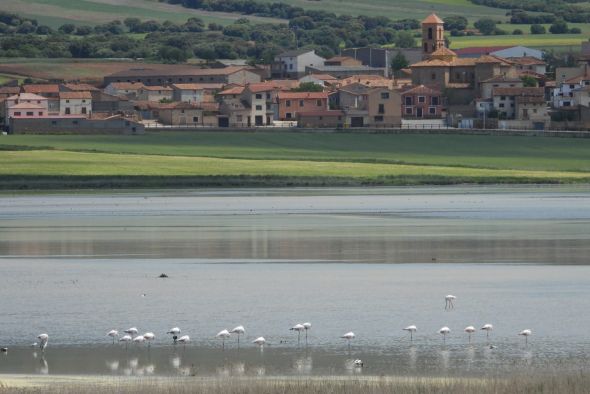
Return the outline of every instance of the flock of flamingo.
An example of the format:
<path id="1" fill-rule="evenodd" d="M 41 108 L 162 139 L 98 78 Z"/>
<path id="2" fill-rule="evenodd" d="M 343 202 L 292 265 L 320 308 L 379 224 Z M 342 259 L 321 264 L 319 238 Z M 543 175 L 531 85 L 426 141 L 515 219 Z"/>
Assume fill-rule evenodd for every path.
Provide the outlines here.
<path id="1" fill-rule="evenodd" d="M 149 348 L 156 337 L 153 332 L 147 332 L 141 335 L 136 327 L 132 327 L 123 331 L 124 335 L 119 338 L 119 332 L 113 329 L 105 335 L 112 338 L 113 344 L 117 341 L 125 343 L 126 348 L 131 341 L 138 344 L 147 342 Z M 219 332 L 215 337 L 222 341 L 222 346 L 225 350 L 225 341 L 229 339 L 234 333 L 237 337 L 238 348 L 240 344 L 240 336 L 245 334 L 245 329 L 241 324 L 230 331 L 226 329 Z M 179 336 L 182 330 L 178 327 L 174 327 L 165 333 L 171 335 L 174 344 L 181 344 L 185 346 L 191 341 L 189 335 Z M 307 345 L 308 337 L 308 332 L 313 325 L 309 322 L 295 324 L 290 330 L 298 333 L 298 345 L 301 340 L 301 333 L 305 332 L 305 342 Z M 31 345 L 35 347 L 38 346 L 43 352 L 47 346 L 49 337 L 46 333 L 38 335 L 39 342 Z M 454 309 L 454 303 L 456 297 L 448 294 L 445 298 L 445 310 L 449 310 Z M 410 325 L 402 329 L 410 333 L 410 340 L 413 341 L 414 334 L 418 330 L 416 325 Z M 348 348 L 355 337 L 354 332 L 348 332 L 339 337 L 348 341 Z M 443 336 L 443 341 L 446 341 L 446 336 L 451 333 L 450 327 L 444 326 L 437 332 Z M 470 344 L 472 338 L 472 334 L 476 332 L 476 328 L 472 325 L 465 327 L 464 332 L 468 334 Z M 480 330 L 486 331 L 486 338 L 489 338 L 490 333 L 493 329 L 493 324 L 487 323 L 482 326 Z M 532 329 L 524 329 L 518 335 L 523 336 L 525 340 L 525 344 L 528 344 L 528 337 L 532 335 Z M 252 341 L 252 343 L 262 348 L 267 342 L 265 338 L 261 336 Z M 363 364 L 358 360 L 354 360 L 356 364 Z"/>

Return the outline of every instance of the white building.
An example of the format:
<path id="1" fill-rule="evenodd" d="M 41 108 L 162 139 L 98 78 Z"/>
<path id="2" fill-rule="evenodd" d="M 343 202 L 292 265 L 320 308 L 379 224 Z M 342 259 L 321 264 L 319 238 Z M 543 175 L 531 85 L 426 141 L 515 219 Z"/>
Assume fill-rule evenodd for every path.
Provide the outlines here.
<path id="1" fill-rule="evenodd" d="M 75 115 L 84 115 L 89 116 L 92 111 L 92 96 L 90 92 L 59 92 L 60 108 L 60 116 Z"/>
<path id="2" fill-rule="evenodd" d="M 323 66 L 325 61 L 325 59 L 315 54 L 315 51 L 306 49 L 302 50 L 294 50 L 285 52 L 275 57 L 275 62 L 272 66 L 271 71 L 273 78 L 295 78 L 297 79 L 303 77 L 306 73 L 306 67 Z"/>
<path id="3" fill-rule="evenodd" d="M 36 94 L 28 93 L 20 93 L 20 94 L 7 97 L 4 103 L 5 107 L 5 124 L 8 125 L 10 121 L 10 118 L 42 118 L 48 116 L 48 98 Z"/>
<path id="4" fill-rule="evenodd" d="M 171 86 L 173 90 L 173 100 L 190 103 L 211 102 L 215 100 L 213 98 L 215 93 L 222 90 L 224 85 L 221 83 L 185 83 L 183 84 L 174 84 Z"/>
<path id="5" fill-rule="evenodd" d="M 557 87 L 553 90 L 552 101 L 553 108 L 570 107 L 581 104 L 575 101 L 575 92 L 588 86 L 590 86 L 590 73 L 587 72 L 582 75 L 567 79 L 559 83 Z"/>

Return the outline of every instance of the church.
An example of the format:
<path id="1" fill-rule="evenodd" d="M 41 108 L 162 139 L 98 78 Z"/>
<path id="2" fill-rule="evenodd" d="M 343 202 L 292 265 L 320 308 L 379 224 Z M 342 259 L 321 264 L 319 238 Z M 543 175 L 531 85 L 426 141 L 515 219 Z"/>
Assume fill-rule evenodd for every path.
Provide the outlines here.
<path id="1" fill-rule="evenodd" d="M 443 91 L 450 104 L 467 104 L 476 98 L 480 96 L 482 83 L 493 78 L 501 77 L 514 78 L 519 75 L 513 61 L 499 57 L 490 55 L 484 55 L 477 58 L 461 58 L 454 52 L 446 47 L 444 36 L 444 21 L 434 13 L 421 22 L 422 32 L 422 56 L 423 60 L 410 66 L 413 85 L 423 85 Z"/>

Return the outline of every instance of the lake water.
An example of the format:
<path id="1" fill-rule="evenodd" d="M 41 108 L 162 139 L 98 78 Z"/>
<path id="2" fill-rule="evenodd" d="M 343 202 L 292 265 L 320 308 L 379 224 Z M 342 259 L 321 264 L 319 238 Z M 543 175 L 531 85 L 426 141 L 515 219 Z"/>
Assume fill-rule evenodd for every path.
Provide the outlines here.
<path id="1" fill-rule="evenodd" d="M 492 187 L 226 190 L 19 195 L 0 194 L 0 346 L 9 346 L 9 353 L 0 355 L 0 373 L 210 375 L 348 375 L 476 375 L 561 368 L 577 370 L 588 364 L 590 345 L 590 187 Z M 152 347 L 112 345 L 106 331 L 131 327 L 157 334 Z M 215 333 L 241 324 L 247 329 L 239 347 L 232 337 L 223 348 Z M 187 347 L 173 346 L 165 331 L 177 325 L 193 339 Z M 489 340 L 478 330 L 470 346 L 463 327 L 495 324 Z M 288 328 L 305 320 L 312 322 L 307 344 Z M 51 336 L 45 354 L 28 346 L 41 331 Z M 455 310 L 444 311 L 446 293 L 456 295 Z M 402 328 L 410 324 L 419 326 L 412 343 Z M 534 330 L 527 346 L 518 334 L 525 327 Z M 357 335 L 349 347 L 339 336 L 350 330 Z M 269 343 L 262 351 L 250 342 L 260 335 Z M 437 331 L 444 325 L 453 330 L 444 343 Z M 362 369 L 351 366 L 356 357 L 366 362 Z"/>

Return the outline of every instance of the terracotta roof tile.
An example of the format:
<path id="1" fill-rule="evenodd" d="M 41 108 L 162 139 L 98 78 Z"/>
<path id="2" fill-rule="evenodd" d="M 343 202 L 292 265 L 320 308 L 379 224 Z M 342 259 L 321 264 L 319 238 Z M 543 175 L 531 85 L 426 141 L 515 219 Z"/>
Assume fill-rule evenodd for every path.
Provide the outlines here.
<path id="1" fill-rule="evenodd" d="M 443 24 L 444 22 L 443 20 L 434 13 L 431 13 L 429 16 L 424 19 L 421 23 L 424 24 Z"/>

